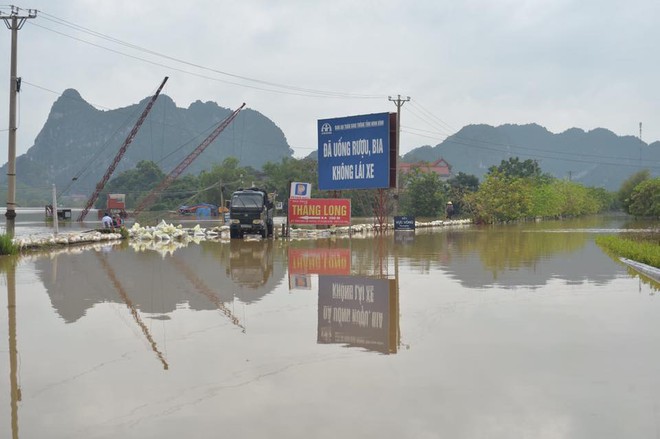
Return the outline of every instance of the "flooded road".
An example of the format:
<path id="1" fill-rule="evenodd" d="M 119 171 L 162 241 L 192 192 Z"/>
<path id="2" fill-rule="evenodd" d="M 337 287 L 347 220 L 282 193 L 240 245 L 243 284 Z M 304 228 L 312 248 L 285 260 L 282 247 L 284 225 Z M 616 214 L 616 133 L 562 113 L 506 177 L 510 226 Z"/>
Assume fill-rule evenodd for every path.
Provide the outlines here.
<path id="1" fill-rule="evenodd" d="M 596 234 L 628 228 L 654 227 L 658 224 L 628 224 L 622 219 L 593 219 L 483 228 L 459 227 L 346 239 L 204 242 L 166 253 L 137 250 L 128 243 L 91 246 L 0 260 L 0 311 L 0 438 L 174 438 L 259 437 L 306 438 L 519 438 L 660 438 L 660 301 L 657 283 L 638 277 L 593 244 Z"/>

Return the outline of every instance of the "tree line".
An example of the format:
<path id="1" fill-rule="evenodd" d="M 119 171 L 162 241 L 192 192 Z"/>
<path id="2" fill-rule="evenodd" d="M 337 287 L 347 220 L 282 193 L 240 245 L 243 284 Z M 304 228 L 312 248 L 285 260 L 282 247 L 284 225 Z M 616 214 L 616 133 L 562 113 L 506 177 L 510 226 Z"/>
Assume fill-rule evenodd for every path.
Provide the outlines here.
<path id="1" fill-rule="evenodd" d="M 444 217 L 446 202 L 451 201 L 458 216 L 473 218 L 476 222 L 493 223 L 539 218 L 573 217 L 620 209 L 634 216 L 660 216 L 660 178 L 651 178 L 648 170 L 638 172 L 625 181 L 618 192 L 612 193 L 602 188 L 586 187 L 579 183 L 556 178 L 543 172 L 537 161 L 530 159 L 522 161 L 516 156 L 489 168 L 482 182 L 475 176 L 460 172 L 444 182 L 437 174 L 413 167 L 411 172 L 401 175 L 399 191 L 386 191 L 385 210 L 390 216 L 396 208 L 398 214 L 432 219 Z M 230 157 L 197 175 L 187 175 L 174 182 L 151 208 L 151 210 L 172 210 L 181 205 L 207 202 L 219 205 L 239 188 L 258 187 L 277 194 L 276 200 L 287 204 L 290 182 L 312 182 L 312 197 L 319 198 L 339 197 L 351 199 L 353 217 L 373 216 L 378 190 L 319 191 L 315 184 L 318 180 L 317 162 L 309 158 L 302 159 L 286 158 L 277 163 L 269 162 L 260 170 L 240 165 L 238 159 Z M 142 161 L 132 170 L 124 172 L 108 183 L 104 193 L 125 193 L 129 210 L 133 206 L 166 176 L 154 162 Z M 99 201 L 97 207 L 102 207 L 104 201 Z M 106 200 L 103 194 L 98 200 Z"/>
<path id="2" fill-rule="evenodd" d="M 385 191 L 385 212 L 431 219 L 443 218 L 447 202 L 451 201 L 458 216 L 472 218 L 477 222 L 494 223 L 539 218 L 554 218 L 592 214 L 609 210 L 620 209 L 632 215 L 643 217 L 660 217 L 660 178 L 651 178 L 648 170 L 639 171 L 624 182 L 618 192 L 612 193 L 602 188 L 586 187 L 576 182 L 556 178 L 542 171 L 537 161 L 529 159 L 522 161 L 516 156 L 489 168 L 482 182 L 475 176 L 461 172 L 445 181 L 436 174 L 413 167 L 410 172 L 400 175 L 398 191 Z M 180 206 L 204 202 L 220 205 L 238 188 L 258 187 L 277 194 L 276 201 L 287 203 L 290 181 L 312 182 L 312 197 L 319 198 L 341 197 L 351 199 L 352 215 L 356 217 L 369 217 L 373 215 L 377 198 L 382 199 L 376 190 L 321 191 L 314 185 L 318 181 L 317 162 L 309 158 L 300 159 L 286 158 L 277 163 L 269 162 L 260 170 L 240 165 L 237 158 L 231 157 L 196 175 L 188 174 L 178 179 L 162 193 L 150 209 L 156 211 L 175 210 Z M 124 193 L 129 211 L 167 176 L 155 162 L 145 160 L 138 163 L 136 168 L 123 172 L 109 182 L 96 203 L 96 208 L 104 208 L 107 193 Z M 40 205 L 51 201 L 46 197 Z M 22 192 L 19 186 L 19 206 Z"/>

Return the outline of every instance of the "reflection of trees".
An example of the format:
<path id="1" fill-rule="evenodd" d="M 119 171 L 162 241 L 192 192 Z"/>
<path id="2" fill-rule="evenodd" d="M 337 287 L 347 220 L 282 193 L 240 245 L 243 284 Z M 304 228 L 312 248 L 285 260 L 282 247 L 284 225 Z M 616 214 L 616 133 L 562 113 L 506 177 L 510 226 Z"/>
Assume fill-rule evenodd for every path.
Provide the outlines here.
<path id="1" fill-rule="evenodd" d="M 375 250 L 378 246 L 376 240 L 362 239 L 352 239 L 352 273 L 357 274 L 371 274 L 377 258 L 391 264 L 395 257 L 412 271 L 423 274 L 438 270 L 444 271 L 468 287 L 482 287 L 493 284 L 495 280 L 503 286 L 530 285 L 541 285 L 557 275 L 570 282 L 581 282 L 587 280 L 594 282 L 605 282 L 617 275 L 613 270 L 602 263 L 607 260 L 591 240 L 591 233 L 583 230 L 620 226 L 620 219 L 596 217 L 575 220 L 478 227 L 447 228 L 440 230 L 421 229 L 405 237 L 388 235 L 383 241 L 381 255 Z"/>
<path id="2" fill-rule="evenodd" d="M 458 246 L 461 252 L 469 252 L 474 251 L 478 252 L 484 267 L 495 275 L 500 271 L 507 269 L 515 269 L 525 267 L 534 267 L 540 259 L 562 253 L 572 253 L 585 245 L 588 235 L 584 233 L 537 233 L 531 232 L 527 233 L 518 231 L 511 232 L 505 231 L 490 231 L 486 232 L 470 234 L 471 240 L 463 240 Z"/>

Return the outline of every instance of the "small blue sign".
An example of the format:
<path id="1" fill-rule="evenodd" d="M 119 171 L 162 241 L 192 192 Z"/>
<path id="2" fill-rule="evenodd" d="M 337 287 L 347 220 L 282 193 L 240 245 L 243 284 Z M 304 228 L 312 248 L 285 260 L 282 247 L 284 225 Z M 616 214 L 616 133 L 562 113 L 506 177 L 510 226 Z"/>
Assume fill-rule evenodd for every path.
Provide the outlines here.
<path id="1" fill-rule="evenodd" d="M 290 198 L 311 198 L 311 183 L 296 182 L 292 182 L 290 190 Z"/>
<path id="2" fill-rule="evenodd" d="M 318 120 L 318 166 L 319 190 L 367 189 L 390 188 L 390 113 L 373 114 Z"/>
<path id="3" fill-rule="evenodd" d="M 394 230 L 415 230 L 415 216 L 394 216 Z"/>

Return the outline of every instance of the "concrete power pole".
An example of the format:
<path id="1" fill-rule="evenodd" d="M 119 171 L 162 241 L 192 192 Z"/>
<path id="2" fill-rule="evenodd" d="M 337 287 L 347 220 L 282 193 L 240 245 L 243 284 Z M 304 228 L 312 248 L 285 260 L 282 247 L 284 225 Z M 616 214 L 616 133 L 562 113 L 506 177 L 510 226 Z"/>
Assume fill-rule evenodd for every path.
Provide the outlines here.
<path id="1" fill-rule="evenodd" d="M 6 217 L 6 232 L 8 236 L 13 237 L 15 228 L 16 206 L 15 200 L 16 184 L 16 133 L 17 129 L 16 124 L 16 96 L 20 89 L 20 79 L 17 75 L 17 42 L 18 30 L 20 30 L 27 19 L 36 18 L 37 11 L 31 9 L 27 10 L 27 14 L 21 14 L 21 9 L 11 5 L 11 11 L 8 15 L 0 13 L 0 17 L 11 31 L 11 50 L 10 81 L 9 115 L 8 144 L 8 165 L 7 169 L 8 183 L 8 187 Z"/>
<path id="2" fill-rule="evenodd" d="M 400 139 L 400 132 L 401 108 L 405 102 L 411 101 L 409 96 L 404 99 L 398 94 L 396 99 L 388 95 L 388 100 L 395 103 L 397 110 L 396 142 L 396 153 L 395 176 L 395 192 L 396 196 L 394 206 L 394 215 L 398 215 L 399 195 L 399 187 L 398 164 L 399 159 Z"/>

